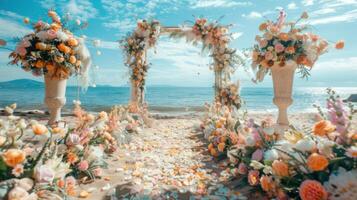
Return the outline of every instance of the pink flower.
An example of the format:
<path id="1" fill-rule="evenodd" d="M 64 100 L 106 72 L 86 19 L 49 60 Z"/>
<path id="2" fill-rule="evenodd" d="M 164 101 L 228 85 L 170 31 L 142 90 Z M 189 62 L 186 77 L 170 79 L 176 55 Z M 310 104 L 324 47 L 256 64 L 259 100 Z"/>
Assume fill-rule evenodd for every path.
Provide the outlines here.
<path id="1" fill-rule="evenodd" d="M 42 183 L 40 182 L 50 183 L 52 182 L 55 176 L 55 172 L 49 167 L 45 165 L 42 165 L 37 167 L 36 166 L 34 174 L 36 181 Z"/>
<path id="2" fill-rule="evenodd" d="M 53 39 L 57 37 L 57 33 L 53 30 L 49 29 L 51 30 L 49 30 L 45 33 L 47 33 L 47 38 L 49 39 Z"/>
<path id="3" fill-rule="evenodd" d="M 16 47 L 16 48 L 15 52 L 21 56 L 25 56 L 27 52 L 27 50 L 23 47 L 20 46 Z"/>
<path id="4" fill-rule="evenodd" d="M 247 167 L 244 163 L 240 163 L 238 167 L 238 172 L 239 174 L 243 174 L 243 175 L 247 173 L 248 172 L 248 168 Z"/>
<path id="5" fill-rule="evenodd" d="M 263 39 L 259 41 L 259 46 L 262 48 L 266 47 L 268 43 L 268 41 L 264 39 Z"/>
<path id="6" fill-rule="evenodd" d="M 44 25 L 43 21 L 39 20 L 35 25 L 35 27 L 42 27 Z"/>
<path id="7" fill-rule="evenodd" d="M 16 177 L 17 177 L 21 176 L 24 171 L 23 165 L 19 164 L 15 166 L 12 170 L 12 174 Z"/>
<path id="8" fill-rule="evenodd" d="M 67 188 L 69 186 L 74 186 L 76 184 L 76 180 L 73 176 L 69 176 L 68 177 L 67 176 L 65 180 L 66 184 Z"/>
<path id="9" fill-rule="evenodd" d="M 87 161 L 86 160 L 82 160 L 78 165 L 78 169 L 82 171 L 84 171 L 88 169 L 89 165 Z"/>
<path id="10" fill-rule="evenodd" d="M 263 158 L 263 151 L 261 149 L 257 149 L 252 155 L 252 160 L 261 161 Z"/>
<path id="11" fill-rule="evenodd" d="M 275 46 L 275 51 L 278 53 L 282 52 L 286 49 L 285 48 L 281 43 L 276 43 Z"/>
<path id="12" fill-rule="evenodd" d="M 273 58 L 273 54 L 272 53 L 268 51 L 268 52 L 265 53 L 265 59 L 268 60 L 272 60 Z"/>
<path id="13" fill-rule="evenodd" d="M 259 171 L 257 170 L 251 170 L 250 172 L 249 170 L 248 177 L 248 181 L 251 186 L 254 186 L 259 184 Z"/>
<path id="14" fill-rule="evenodd" d="M 103 171 L 102 170 L 101 168 L 97 168 L 93 170 L 94 175 L 98 177 L 102 176 Z"/>

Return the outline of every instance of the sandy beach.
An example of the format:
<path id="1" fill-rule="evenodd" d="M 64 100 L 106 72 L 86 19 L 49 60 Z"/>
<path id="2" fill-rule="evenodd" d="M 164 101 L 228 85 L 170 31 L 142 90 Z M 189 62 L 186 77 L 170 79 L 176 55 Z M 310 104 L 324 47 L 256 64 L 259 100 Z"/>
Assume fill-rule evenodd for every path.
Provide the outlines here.
<path id="1" fill-rule="evenodd" d="M 168 113 L 158 113 L 152 114 L 154 121 L 153 126 L 140 128 L 137 133 L 133 133 L 130 137 L 130 142 L 119 147 L 117 151 L 105 158 L 109 167 L 103 170 L 102 177 L 88 183 L 79 185 L 76 196 L 79 198 L 80 193 L 84 191 L 89 193 L 87 198 L 92 200 L 101 199 L 143 198 L 148 197 L 155 199 L 163 198 L 163 194 L 167 197 L 173 197 L 178 195 L 179 199 L 200 198 L 199 193 L 208 194 L 208 198 L 212 199 L 229 198 L 229 197 L 242 199 L 251 198 L 255 194 L 248 191 L 250 188 L 246 186 L 237 188 L 239 181 L 228 181 L 219 174 L 225 169 L 224 162 L 212 157 L 208 152 L 207 147 L 207 140 L 203 138 L 203 133 L 198 129 L 203 112 L 198 112 L 194 113 L 182 114 Z M 315 114 L 309 113 L 291 114 L 291 122 L 299 127 L 303 124 L 308 126 L 314 123 L 314 118 Z M 42 123 L 46 123 L 46 115 L 41 112 L 37 112 L 37 114 L 27 114 L 19 111 L 16 115 L 22 115 L 26 118 L 39 120 Z M 258 120 L 275 117 L 275 113 L 269 114 L 255 113 L 248 116 Z M 74 121 L 74 117 L 69 114 L 65 114 L 64 120 L 70 123 Z"/>

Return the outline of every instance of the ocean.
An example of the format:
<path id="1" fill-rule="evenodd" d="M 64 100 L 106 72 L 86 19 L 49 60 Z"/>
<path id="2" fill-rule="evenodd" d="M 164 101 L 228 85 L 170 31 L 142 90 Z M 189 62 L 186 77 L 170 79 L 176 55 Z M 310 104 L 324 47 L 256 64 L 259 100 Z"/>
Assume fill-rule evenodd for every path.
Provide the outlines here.
<path id="1" fill-rule="evenodd" d="M 213 98 L 213 88 L 209 87 L 147 87 L 146 98 L 149 104 L 151 110 L 164 112 L 177 111 L 192 111 L 201 110 L 205 102 L 212 102 Z M 0 85 L 0 108 L 16 102 L 19 109 L 31 109 L 46 108 L 43 104 L 44 94 L 44 89 L 42 84 L 20 84 L 17 81 L 16 84 L 6 85 Z M 128 103 L 130 94 L 130 88 L 126 87 L 114 87 L 100 86 L 93 88 L 89 88 L 86 93 L 79 92 L 80 100 L 84 108 L 94 111 L 98 111 L 108 109 L 115 105 Z M 243 87 L 241 90 L 241 96 L 245 103 L 244 108 L 251 112 L 275 112 L 277 107 L 272 103 L 273 93 L 273 88 L 265 87 Z M 326 88 L 320 87 L 295 87 L 293 93 L 294 103 L 289 109 L 294 112 L 309 112 L 317 110 L 311 105 L 315 104 L 325 106 L 325 101 L 327 97 Z M 67 87 L 67 103 L 64 109 L 68 110 L 72 108 L 73 100 L 77 99 L 78 91 L 76 87 Z M 357 87 L 336 87 L 335 89 L 342 98 L 346 98 L 353 93 L 357 93 Z"/>

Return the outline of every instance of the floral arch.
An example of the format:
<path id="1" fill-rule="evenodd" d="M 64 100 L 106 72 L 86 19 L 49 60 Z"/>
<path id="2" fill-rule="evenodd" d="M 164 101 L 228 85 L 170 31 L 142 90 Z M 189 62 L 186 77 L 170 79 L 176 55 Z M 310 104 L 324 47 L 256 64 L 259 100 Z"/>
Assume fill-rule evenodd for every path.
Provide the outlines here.
<path id="1" fill-rule="evenodd" d="M 212 59 L 210 67 L 214 72 L 215 78 L 214 84 L 215 96 L 215 100 L 224 105 L 232 106 L 239 108 L 241 103 L 238 93 L 238 86 L 230 82 L 231 75 L 237 67 L 243 64 L 244 60 L 237 54 L 237 50 L 229 47 L 229 43 L 233 40 L 232 34 L 228 30 L 231 25 L 220 25 L 217 21 L 208 23 L 206 19 L 202 18 L 198 18 L 191 26 L 169 27 L 161 26 L 159 21 L 154 20 L 150 21 L 144 20 L 140 20 L 137 24 L 136 29 L 120 42 L 124 51 L 125 59 L 125 65 L 129 67 L 130 72 L 131 92 L 131 97 L 129 105 L 131 112 L 139 112 L 145 103 L 145 86 L 146 76 L 148 72 L 149 64 L 147 57 L 147 50 L 154 47 L 159 39 L 160 35 L 167 34 L 172 38 L 185 38 L 187 42 L 196 45 L 202 43 L 202 51 L 207 52 Z"/>

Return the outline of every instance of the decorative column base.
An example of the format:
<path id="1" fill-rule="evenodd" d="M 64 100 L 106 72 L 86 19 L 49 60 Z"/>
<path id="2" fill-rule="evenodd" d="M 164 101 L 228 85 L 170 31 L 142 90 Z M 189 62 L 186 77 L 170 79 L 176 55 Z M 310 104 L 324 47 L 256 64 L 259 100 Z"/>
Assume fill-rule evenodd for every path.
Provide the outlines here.
<path id="1" fill-rule="evenodd" d="M 45 76 L 45 104 L 47 105 L 50 116 L 48 123 L 48 125 L 53 125 L 60 121 L 61 119 L 61 110 L 64 105 L 65 105 L 66 101 L 65 92 L 66 94 L 66 87 L 67 79 L 59 80 L 46 75 Z"/>
<path id="2" fill-rule="evenodd" d="M 292 94 L 294 74 L 297 67 L 296 63 L 292 61 L 287 61 L 284 66 L 275 65 L 271 68 L 274 88 L 274 94 L 273 103 L 277 106 L 279 111 L 277 120 L 276 131 L 279 132 L 286 130 L 289 126 L 289 123 L 287 111 L 288 107 L 293 103 Z"/>

